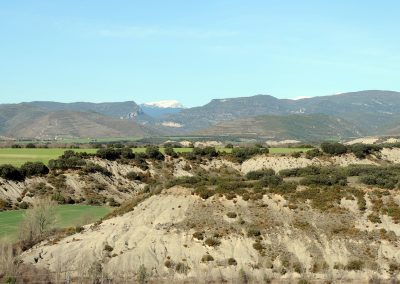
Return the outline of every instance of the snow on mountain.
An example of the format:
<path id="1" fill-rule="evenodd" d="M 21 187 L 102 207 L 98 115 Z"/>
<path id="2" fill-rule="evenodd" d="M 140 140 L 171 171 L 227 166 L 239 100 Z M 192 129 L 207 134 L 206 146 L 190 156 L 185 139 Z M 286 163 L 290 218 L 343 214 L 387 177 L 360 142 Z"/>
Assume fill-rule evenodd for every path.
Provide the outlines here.
<path id="1" fill-rule="evenodd" d="M 145 106 L 149 107 L 166 108 L 183 108 L 183 106 L 179 101 L 175 100 L 160 100 L 162 101 L 149 102 L 142 104 Z"/>

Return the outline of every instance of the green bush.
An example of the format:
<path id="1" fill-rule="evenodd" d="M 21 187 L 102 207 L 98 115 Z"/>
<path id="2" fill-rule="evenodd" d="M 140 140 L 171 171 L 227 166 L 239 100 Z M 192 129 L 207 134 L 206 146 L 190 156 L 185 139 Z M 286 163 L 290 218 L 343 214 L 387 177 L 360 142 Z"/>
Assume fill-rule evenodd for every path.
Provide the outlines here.
<path id="1" fill-rule="evenodd" d="M 228 265 L 236 266 L 237 265 L 237 261 L 233 258 L 229 258 L 227 262 L 228 262 Z"/>
<path id="2" fill-rule="evenodd" d="M 262 178 L 261 178 L 259 182 L 262 187 L 266 187 L 277 186 L 283 182 L 283 179 L 279 176 L 273 175 L 271 176 L 265 176 Z"/>
<path id="3" fill-rule="evenodd" d="M 241 163 L 250 158 L 256 155 L 269 153 L 269 149 L 267 148 L 249 147 L 245 147 L 247 148 L 233 148 L 231 154 L 233 158 L 237 161 Z"/>
<path id="4" fill-rule="evenodd" d="M 49 172 L 49 168 L 41 162 L 27 162 L 21 166 L 20 170 L 23 174 L 26 177 L 47 175 Z"/>
<path id="5" fill-rule="evenodd" d="M 364 262 L 360 260 L 353 260 L 349 262 L 345 267 L 346 270 L 350 270 L 350 271 L 352 270 L 357 271 L 362 270 L 364 266 Z"/>
<path id="6" fill-rule="evenodd" d="M 211 255 L 207 254 L 205 256 L 204 254 L 201 260 L 203 262 L 207 262 L 214 261 L 214 259 Z"/>
<path id="7" fill-rule="evenodd" d="M 69 150 L 64 152 L 64 154 L 57 159 L 49 161 L 48 166 L 50 170 L 58 170 L 77 169 L 82 167 L 87 164 L 83 158 L 87 156 L 87 153 L 77 153 L 73 151 Z"/>
<path id="8" fill-rule="evenodd" d="M 218 155 L 218 153 L 215 148 L 215 147 L 208 146 L 208 147 L 201 148 L 195 147 L 192 152 L 194 156 L 206 156 L 210 158 L 219 156 Z"/>
<path id="9" fill-rule="evenodd" d="M 166 146 L 164 149 L 165 156 L 166 155 L 174 158 L 178 157 L 178 154 L 175 152 L 173 147 L 171 146 Z"/>
<path id="10" fill-rule="evenodd" d="M 322 156 L 322 152 L 318 149 L 317 148 L 309 150 L 306 153 L 306 158 L 308 159 L 312 159 L 316 157 Z"/>
<path id="11" fill-rule="evenodd" d="M 100 158 L 112 161 L 119 159 L 121 156 L 121 149 L 118 149 L 108 148 L 106 149 L 98 149 L 96 156 Z"/>
<path id="12" fill-rule="evenodd" d="M 251 180 L 259 180 L 264 177 L 267 176 L 273 176 L 275 175 L 275 171 L 272 169 L 265 169 L 263 170 L 251 171 L 246 174 L 246 179 Z"/>
<path id="13" fill-rule="evenodd" d="M 381 146 L 369 144 L 363 144 L 359 143 L 361 144 L 355 144 L 348 146 L 349 151 L 353 153 L 357 158 L 362 159 L 366 158 L 366 156 L 371 154 L 377 151 L 379 151 L 383 148 Z"/>
<path id="14" fill-rule="evenodd" d="M 371 168 L 364 168 L 363 170 L 359 170 L 360 178 L 360 182 L 361 182 L 367 185 L 371 185 L 387 189 L 395 189 L 398 185 L 400 181 L 400 167 L 396 165 L 394 166 L 381 167 Z"/>
<path id="15" fill-rule="evenodd" d="M 280 171 L 279 174 L 282 177 L 299 177 L 311 175 L 317 175 L 321 173 L 321 168 L 316 166 L 306 166 L 308 167 L 301 168 L 285 169 Z"/>
<path id="16" fill-rule="evenodd" d="M 25 178 L 23 173 L 17 168 L 11 165 L 7 164 L 3 165 L 0 165 L 0 177 L 7 180 L 18 181 L 23 181 L 24 179 Z"/>
<path id="17" fill-rule="evenodd" d="M 156 146 L 150 146 L 146 148 L 146 152 L 145 152 L 149 159 L 162 160 L 164 160 L 164 155 L 160 152 L 158 147 Z"/>
<path id="18" fill-rule="evenodd" d="M 304 177 L 300 182 L 303 185 L 328 185 L 326 186 L 339 185 L 343 186 L 347 185 L 347 177 L 344 175 L 337 173 L 334 173 L 330 174 L 326 174 L 312 175 Z"/>
<path id="19" fill-rule="evenodd" d="M 120 155 L 122 159 L 133 159 L 135 158 L 135 154 L 133 152 L 131 148 L 123 148 L 121 149 L 120 150 Z"/>
<path id="20" fill-rule="evenodd" d="M 205 244 L 208 246 L 213 247 L 219 246 L 221 243 L 218 239 L 214 238 L 208 238 L 205 240 Z"/>
<path id="21" fill-rule="evenodd" d="M 108 170 L 106 168 L 94 163 L 90 162 L 86 164 L 86 165 L 83 169 L 84 172 L 87 173 L 100 173 L 104 175 L 109 177 L 112 176 L 112 173 Z"/>
<path id="22" fill-rule="evenodd" d="M 235 212 L 229 212 L 225 215 L 227 215 L 227 217 L 232 218 L 236 218 L 237 217 L 237 213 Z"/>
<path id="23" fill-rule="evenodd" d="M 340 143 L 336 142 L 325 142 L 321 144 L 321 147 L 322 151 L 328 154 L 335 155 L 339 155 L 343 154 L 347 152 L 347 147 L 344 145 Z"/>
<path id="24" fill-rule="evenodd" d="M 26 144 L 25 148 L 30 148 L 31 149 L 36 148 L 36 145 L 33 143 L 30 143 Z"/>

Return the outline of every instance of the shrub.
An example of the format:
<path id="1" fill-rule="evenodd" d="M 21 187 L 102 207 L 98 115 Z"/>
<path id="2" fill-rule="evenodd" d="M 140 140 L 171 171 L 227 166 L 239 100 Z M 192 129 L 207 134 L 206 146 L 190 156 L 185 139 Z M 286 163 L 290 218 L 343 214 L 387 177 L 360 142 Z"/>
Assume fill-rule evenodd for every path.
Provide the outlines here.
<path id="1" fill-rule="evenodd" d="M 364 266 L 364 262 L 360 260 L 353 260 L 349 262 L 345 267 L 346 270 L 350 270 L 350 271 L 352 270 L 357 271 L 362 270 Z"/>
<path id="2" fill-rule="evenodd" d="M 203 262 L 207 262 L 214 261 L 214 259 L 211 255 L 207 254 L 205 256 L 204 254 L 201 260 Z"/>
<path id="3" fill-rule="evenodd" d="M 228 212 L 226 215 L 230 218 L 236 218 L 237 217 L 237 213 L 235 212 Z"/>
<path id="4" fill-rule="evenodd" d="M 291 157 L 296 158 L 300 158 L 301 156 L 301 152 L 293 152 L 291 155 Z"/>
<path id="5" fill-rule="evenodd" d="M 253 243 L 253 248 L 258 251 L 259 251 L 259 252 L 264 250 L 266 248 L 261 244 L 263 243 L 256 241 L 258 242 Z"/>
<path id="6" fill-rule="evenodd" d="M 135 180 L 142 181 L 146 181 L 146 179 L 150 178 L 150 176 L 149 174 L 145 175 L 147 174 L 138 173 L 131 171 L 132 172 L 128 172 L 125 177 L 130 180 L 134 181 Z"/>
<path id="7" fill-rule="evenodd" d="M 247 233 L 248 237 L 257 237 L 261 235 L 261 231 L 257 228 L 250 228 Z"/>
<path id="8" fill-rule="evenodd" d="M 319 149 L 315 148 L 316 149 L 312 149 L 306 152 L 306 158 L 308 159 L 312 159 L 316 157 L 318 157 L 322 155 L 322 153 Z"/>
<path id="9" fill-rule="evenodd" d="M 372 214 L 368 215 L 368 220 L 372 222 L 373 223 L 381 223 L 381 220 L 379 215 L 375 213 L 370 213 Z"/>
<path id="10" fill-rule="evenodd" d="M 394 189 L 398 183 L 400 178 L 400 174 L 396 172 L 386 168 L 387 169 L 378 168 L 373 172 L 367 173 L 369 174 L 364 174 L 360 176 L 360 182 L 361 182 L 367 185 L 374 185 L 383 188 L 390 189 Z"/>
<path id="11" fill-rule="evenodd" d="M 193 233 L 193 238 L 197 239 L 198 240 L 203 240 L 204 238 L 204 232 L 197 232 Z"/>
<path id="12" fill-rule="evenodd" d="M 275 171 L 272 169 L 267 169 L 263 170 L 251 171 L 246 174 L 246 178 L 249 180 L 258 180 L 266 176 L 273 176 L 275 175 Z"/>
<path id="13" fill-rule="evenodd" d="M 381 169 L 374 165 L 351 165 L 347 167 L 346 166 L 345 171 L 348 176 L 357 176 L 365 174 L 370 174 L 375 172 Z"/>
<path id="14" fill-rule="evenodd" d="M 357 158 L 362 159 L 363 159 L 368 155 L 372 154 L 373 152 L 381 150 L 382 148 L 381 146 L 368 144 L 363 144 L 359 143 L 361 144 L 355 144 L 348 146 L 349 151 L 353 153 Z"/>
<path id="15" fill-rule="evenodd" d="M 30 148 L 31 149 L 36 148 L 36 145 L 33 143 L 30 143 L 26 144 L 25 148 Z"/>
<path id="16" fill-rule="evenodd" d="M 75 153 L 74 151 L 68 150 L 69 151 L 65 151 L 63 155 L 57 159 L 53 160 L 50 160 L 48 164 L 49 169 L 54 170 L 58 170 L 77 169 L 82 167 L 87 163 L 82 159 L 88 154 L 84 153 Z"/>
<path id="17" fill-rule="evenodd" d="M 121 158 L 126 159 L 133 159 L 135 158 L 135 154 L 133 152 L 131 148 L 124 148 L 120 149 L 120 154 Z"/>
<path id="18" fill-rule="evenodd" d="M 233 258 L 229 258 L 228 261 L 228 265 L 231 265 L 236 266 L 237 265 L 237 261 Z"/>
<path id="19" fill-rule="evenodd" d="M 342 186 L 347 185 L 347 177 L 341 170 L 334 168 L 322 168 L 320 174 L 316 175 L 309 175 L 303 178 L 300 183 L 303 185 L 325 185 L 329 186 L 336 185 L 340 185 Z"/>
<path id="20" fill-rule="evenodd" d="M 108 170 L 106 168 L 94 163 L 90 162 L 86 164 L 86 165 L 83 169 L 84 172 L 87 173 L 100 173 L 106 176 L 112 176 L 112 173 Z"/>
<path id="21" fill-rule="evenodd" d="M 167 155 L 174 158 L 178 157 L 178 154 L 175 152 L 173 147 L 171 146 L 167 146 L 164 148 L 164 152 L 166 156 Z"/>
<path id="22" fill-rule="evenodd" d="M 219 156 L 218 155 L 218 153 L 215 148 L 216 147 L 212 147 L 208 146 L 209 147 L 199 148 L 197 147 L 193 149 L 192 153 L 196 156 L 206 156 L 210 158 Z"/>
<path id="23" fill-rule="evenodd" d="M 221 243 L 218 239 L 214 238 L 208 238 L 205 240 L 205 244 L 208 246 L 212 247 L 219 246 Z"/>
<path id="24" fill-rule="evenodd" d="M 24 176 L 22 172 L 14 166 L 7 164 L 3 165 L 0 165 L 0 177 L 7 180 L 17 181 L 21 181 L 24 180 Z"/>
<path id="25" fill-rule="evenodd" d="M 164 155 L 160 152 L 158 147 L 154 146 L 150 146 L 146 148 L 146 155 L 147 155 L 149 159 L 162 160 L 164 160 Z"/>
<path id="26" fill-rule="evenodd" d="M 210 190 L 204 187 L 200 187 L 198 188 L 193 192 L 198 195 L 203 199 L 205 200 L 213 196 L 215 192 L 212 190 Z"/>
<path id="27" fill-rule="evenodd" d="M 65 204 L 66 199 L 65 198 L 60 192 L 57 192 L 53 194 L 52 193 L 51 200 L 55 201 L 59 204 Z"/>
<path id="28" fill-rule="evenodd" d="M 340 143 L 336 142 L 325 142 L 321 144 L 321 147 L 322 151 L 328 154 L 335 155 L 339 155 L 343 154 L 347 152 L 347 147 L 344 145 Z"/>
<path id="29" fill-rule="evenodd" d="M 279 176 L 274 175 L 272 176 L 264 176 L 260 181 L 260 185 L 263 187 L 267 187 L 267 186 L 271 187 L 276 186 L 282 183 L 283 181 L 283 179 Z"/>
<path id="30" fill-rule="evenodd" d="M 22 209 L 26 209 L 30 206 L 29 205 L 27 202 L 23 201 L 19 204 L 19 208 Z"/>
<path id="31" fill-rule="evenodd" d="M 173 261 L 172 261 L 168 259 L 168 261 L 167 259 L 164 263 L 164 266 L 168 268 L 172 268 L 174 265 Z"/>
<path id="32" fill-rule="evenodd" d="M 114 250 L 114 248 L 107 244 L 104 246 L 104 250 L 110 252 Z"/>
<path id="33" fill-rule="evenodd" d="M 182 274 L 186 274 L 188 273 L 190 269 L 188 265 L 182 262 L 180 262 L 176 264 L 175 268 L 176 272 Z"/>
<path id="34" fill-rule="evenodd" d="M 256 155 L 269 153 L 269 149 L 268 148 L 248 147 L 246 148 L 233 148 L 232 151 L 231 155 L 232 155 L 234 159 L 241 163 L 246 160 Z"/>
<path id="35" fill-rule="evenodd" d="M 47 175 L 49 172 L 49 168 L 41 162 L 26 162 L 26 163 L 22 165 L 20 169 L 24 176 L 28 177 L 40 175 Z"/>
<path id="36" fill-rule="evenodd" d="M 147 283 L 147 281 L 148 275 L 147 270 L 143 263 L 139 268 L 137 274 L 137 280 L 139 284 L 143 284 Z"/>
<path id="37" fill-rule="evenodd" d="M 98 149 L 96 156 L 100 158 L 113 161 L 119 159 L 121 156 L 121 150 L 119 149 L 108 148 L 106 149 Z"/>
<path id="38" fill-rule="evenodd" d="M 117 207 L 121 205 L 112 197 L 108 198 L 107 201 L 108 205 L 112 207 Z"/>

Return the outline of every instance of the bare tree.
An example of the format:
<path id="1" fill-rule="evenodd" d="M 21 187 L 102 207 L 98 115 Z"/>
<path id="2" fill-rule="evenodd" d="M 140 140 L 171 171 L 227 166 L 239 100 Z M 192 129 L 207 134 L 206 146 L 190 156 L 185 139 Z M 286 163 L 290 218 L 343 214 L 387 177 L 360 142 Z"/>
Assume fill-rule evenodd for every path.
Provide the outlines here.
<path id="1" fill-rule="evenodd" d="M 39 241 L 43 239 L 50 230 L 54 228 L 56 220 L 56 214 L 55 210 L 57 203 L 48 198 L 39 200 L 34 203 L 32 208 L 27 210 L 22 223 L 20 226 L 19 234 L 19 238 L 22 248 L 26 249 L 30 247 Z"/>
<path id="2" fill-rule="evenodd" d="M 12 244 L 5 241 L 0 241 L 0 279 L 4 277 L 15 276 L 18 269 L 18 265 L 19 263 L 18 258 L 19 252 L 14 248 L 13 248 Z"/>

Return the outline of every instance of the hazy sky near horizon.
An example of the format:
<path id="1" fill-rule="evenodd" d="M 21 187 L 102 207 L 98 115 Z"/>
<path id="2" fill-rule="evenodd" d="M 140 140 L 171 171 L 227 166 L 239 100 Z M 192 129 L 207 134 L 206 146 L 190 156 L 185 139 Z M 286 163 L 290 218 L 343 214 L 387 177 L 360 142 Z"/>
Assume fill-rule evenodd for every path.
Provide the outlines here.
<path id="1" fill-rule="evenodd" d="M 0 2 L 0 103 L 11 103 L 24 101 L 49 100 L 66 102 L 79 101 L 120 101 L 133 100 L 139 103 L 158 100 L 177 99 L 187 106 L 202 105 L 214 98 L 220 98 L 268 94 L 281 98 L 292 98 L 306 96 L 327 95 L 342 92 L 370 89 L 400 90 L 400 38 L 398 32 L 400 25 L 400 0 L 339 0 L 333 1 L 311 0 L 261 0 L 257 1 L 219 0 L 172 0 L 166 1 L 106 0 L 14 0 Z"/>

